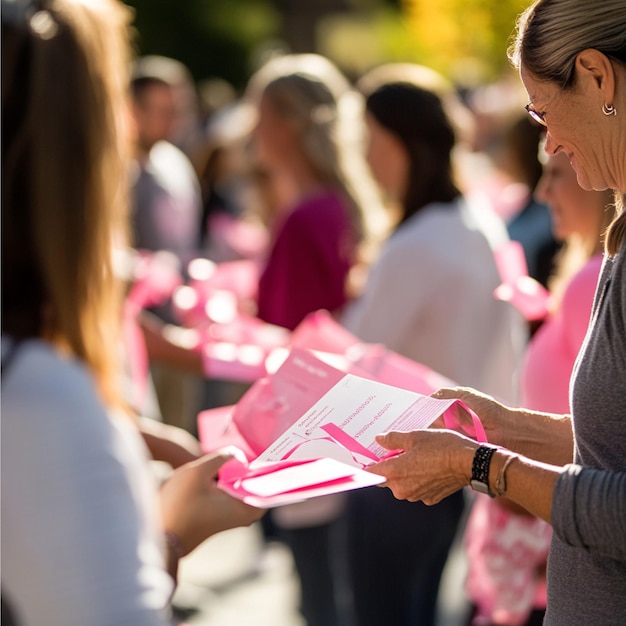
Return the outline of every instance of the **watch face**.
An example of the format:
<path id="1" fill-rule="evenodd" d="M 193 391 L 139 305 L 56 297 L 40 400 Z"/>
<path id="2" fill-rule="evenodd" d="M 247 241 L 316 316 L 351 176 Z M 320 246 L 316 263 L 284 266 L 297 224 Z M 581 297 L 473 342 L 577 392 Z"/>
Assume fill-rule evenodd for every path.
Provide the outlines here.
<path id="1" fill-rule="evenodd" d="M 482 493 L 486 495 L 490 495 L 488 485 L 480 481 L 474 479 L 470 481 L 470 485 L 472 489 L 478 492 Z"/>

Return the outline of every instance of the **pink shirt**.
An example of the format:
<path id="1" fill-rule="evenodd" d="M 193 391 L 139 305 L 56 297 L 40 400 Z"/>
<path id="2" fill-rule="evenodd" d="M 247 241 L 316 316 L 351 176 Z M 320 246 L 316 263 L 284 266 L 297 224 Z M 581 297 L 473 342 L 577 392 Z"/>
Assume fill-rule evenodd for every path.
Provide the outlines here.
<path id="1" fill-rule="evenodd" d="M 355 246 L 346 203 L 336 192 L 328 190 L 304 200 L 288 213 L 278 226 L 274 243 L 259 282 L 258 297 L 258 317 L 267 322 L 291 329 L 295 328 L 307 314 L 322 309 L 337 311 L 347 302 L 346 281 L 355 256 Z"/>
<path id="2" fill-rule="evenodd" d="M 530 409 L 560 414 L 569 414 L 569 383 L 574 364 L 588 328 L 592 304 L 602 260 L 602 254 L 597 254 L 576 274 L 567 287 L 559 310 L 546 320 L 534 336 L 528 347 L 521 370 L 521 392 L 522 406 Z"/>

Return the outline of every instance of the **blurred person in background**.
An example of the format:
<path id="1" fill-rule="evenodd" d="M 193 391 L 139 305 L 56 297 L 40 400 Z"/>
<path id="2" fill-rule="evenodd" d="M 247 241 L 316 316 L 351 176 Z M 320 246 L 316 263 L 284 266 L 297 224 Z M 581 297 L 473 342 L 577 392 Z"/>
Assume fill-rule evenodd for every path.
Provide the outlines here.
<path id="1" fill-rule="evenodd" d="M 593 300 L 602 263 L 603 235 L 615 215 L 612 192 L 583 190 L 580 185 L 565 153 L 544 157 L 543 173 L 536 190 L 537 199 L 547 204 L 551 213 L 555 240 L 563 242 L 549 286 L 552 295 L 550 313 L 530 342 L 522 364 L 520 397 L 521 405 L 533 410 L 562 414 L 570 413 L 569 384 L 575 361 L 588 328 Z M 498 624 L 534 626 L 542 624 L 546 606 L 545 569 L 552 532 L 548 523 L 527 513 L 524 509 L 506 500 L 493 500 L 479 493 L 468 521 L 465 537 L 469 568 L 466 588 L 475 608 L 470 624 Z"/>
<path id="2" fill-rule="evenodd" d="M 45 0 L 37 1 L 2 1 L 2 620 L 4 624 L 64 626 L 165 625 L 179 560 L 215 532 L 256 521 L 262 513 L 228 496 L 214 485 L 218 468 L 231 457 L 223 451 L 178 468 L 158 491 L 148 465 L 149 456 L 135 421 L 122 398 L 119 358 L 122 286 L 113 269 L 113 247 L 124 246 L 127 228 L 126 123 L 129 9 L 115 0 Z"/>
<path id="3" fill-rule="evenodd" d="M 180 62 L 166 57 L 150 56 L 136 60 L 131 78 L 132 114 L 131 135 L 134 139 L 134 158 L 130 168 L 132 208 L 131 212 L 132 246 L 141 252 L 168 254 L 173 270 L 185 278 L 188 263 L 200 254 L 200 221 L 202 210 L 200 185 L 190 160 L 182 150 L 173 143 L 180 114 L 180 107 L 177 95 L 178 85 L 186 80 L 188 71 Z M 152 361 L 150 370 L 162 418 L 166 422 L 193 432 L 196 414 L 201 407 L 202 382 L 199 378 L 166 363 L 159 363 Z M 177 322 L 169 300 L 160 305 L 150 308 L 149 312 L 165 323 Z"/>
<path id="4" fill-rule="evenodd" d="M 132 218 L 134 247 L 141 250 L 157 251 L 166 250 L 175 254 L 181 263 L 181 271 L 198 252 L 200 237 L 199 228 L 201 209 L 201 200 L 199 182 L 189 158 L 172 142 L 179 114 L 175 92 L 176 76 L 187 69 L 175 60 L 161 57 L 148 57 L 149 62 L 142 58 L 136 63 L 131 81 L 132 105 L 135 141 L 135 167 L 132 173 L 132 189 L 133 205 Z"/>
<path id="5" fill-rule="evenodd" d="M 529 274 L 545 287 L 553 269 L 553 260 L 558 247 L 553 235 L 549 211 L 545 204 L 537 199 L 534 192 L 542 171 L 536 148 L 542 131 L 541 125 L 519 112 L 520 99 L 524 97 L 518 93 L 517 85 L 511 85 L 506 77 L 496 83 L 475 88 L 465 95 L 477 129 L 471 152 L 465 154 L 464 178 L 463 183 L 469 201 L 490 206 L 505 222 L 510 238 L 522 244 Z"/>
<path id="6" fill-rule="evenodd" d="M 292 330 L 310 313 L 324 308 L 337 315 L 349 298 L 348 283 L 351 270 L 359 260 L 359 246 L 366 237 L 366 207 L 374 213 L 378 200 L 366 169 L 360 142 L 360 99 L 340 71 L 327 58 L 312 54 L 278 56 L 259 69 L 250 81 L 246 97 L 257 106 L 258 119 L 253 135 L 253 150 L 259 166 L 265 169 L 278 198 L 277 210 L 270 224 L 271 241 L 258 286 L 258 316 L 263 320 Z M 272 518 L 280 528 L 280 534 L 292 549 L 302 588 L 301 610 L 309 626 L 334 626 L 339 623 L 339 584 L 333 559 L 336 549 L 333 538 L 342 507 L 343 495 L 336 495 L 272 510 Z"/>
<path id="7" fill-rule="evenodd" d="M 258 106 L 258 121 L 253 132 L 253 149 L 257 163 L 267 171 L 272 180 L 280 202 L 271 224 L 272 238 L 259 285 L 258 316 L 268 322 L 293 330 L 308 313 L 324 308 L 337 315 L 348 299 L 347 282 L 351 268 L 359 261 L 359 247 L 366 236 L 367 226 L 366 205 L 374 214 L 378 200 L 363 159 L 359 119 L 360 102 L 347 80 L 331 62 L 323 57 L 311 54 L 278 57 L 261 68 L 250 80 L 248 95 Z"/>
<path id="8" fill-rule="evenodd" d="M 522 113 L 507 121 L 503 133 L 503 143 L 498 160 L 502 169 L 510 178 L 512 185 L 518 184 L 521 190 L 520 196 L 522 200 L 517 211 L 506 220 L 507 229 L 511 239 L 520 242 L 524 250 L 529 275 L 545 287 L 554 269 L 554 258 L 559 246 L 558 242 L 553 232 L 551 216 L 546 203 L 536 193 L 537 185 L 542 173 L 542 167 L 537 155 L 537 146 L 542 133 L 542 127 L 526 115 Z"/>
<path id="9" fill-rule="evenodd" d="M 492 298 L 500 281 L 491 246 L 494 216 L 487 207 L 481 212 L 468 206 L 454 176 L 455 150 L 465 139 L 467 113 L 456 98 L 452 87 L 432 69 L 413 65 L 393 64 L 375 68 L 358 82 L 366 98 L 366 119 L 369 135 L 368 160 L 374 176 L 397 211 L 396 225 L 370 270 L 362 295 L 347 308 L 341 322 L 365 342 L 379 343 L 462 384 L 476 384 L 506 398 L 514 399 L 516 370 L 526 338 L 523 320 L 509 306 Z M 433 507 L 396 500 L 389 490 L 371 489 L 350 492 L 347 497 L 349 561 L 358 626 L 386 623 L 402 626 L 435 624 L 439 583 L 466 504 L 461 491 Z M 500 236 L 506 240 L 504 225 L 499 221 Z"/>

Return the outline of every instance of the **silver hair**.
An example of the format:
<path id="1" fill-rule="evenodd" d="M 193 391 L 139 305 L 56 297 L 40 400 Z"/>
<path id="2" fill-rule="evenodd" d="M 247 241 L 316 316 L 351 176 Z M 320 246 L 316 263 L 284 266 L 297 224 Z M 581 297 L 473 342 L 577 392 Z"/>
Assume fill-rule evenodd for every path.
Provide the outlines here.
<path id="1" fill-rule="evenodd" d="M 537 0 L 520 15 L 517 22 L 516 36 L 508 52 L 509 58 L 513 65 L 518 68 L 522 65 L 538 79 L 552 82 L 565 89 L 571 87 L 574 79 L 574 66 L 577 55 L 584 49 L 593 48 L 616 60 L 626 63 L 626 2 L 622 0 Z"/>

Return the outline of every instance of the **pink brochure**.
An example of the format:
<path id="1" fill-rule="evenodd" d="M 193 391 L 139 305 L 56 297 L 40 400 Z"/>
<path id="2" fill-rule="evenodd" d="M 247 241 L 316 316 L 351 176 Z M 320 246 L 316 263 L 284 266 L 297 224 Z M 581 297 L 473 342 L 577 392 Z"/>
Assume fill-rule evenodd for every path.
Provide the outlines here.
<path id="1" fill-rule="evenodd" d="M 441 400 L 337 370 L 320 360 L 310 351 L 294 348 L 274 375 L 257 382 L 236 406 L 233 412 L 233 423 L 254 455 L 254 460 L 243 454 L 225 464 L 220 473 L 218 485 L 229 493 L 255 506 L 271 507 L 380 483 L 384 479 L 363 469 L 389 454 L 374 441 L 377 434 L 391 430 L 405 431 L 429 427 L 442 414 L 447 427 L 456 427 L 453 406 L 460 403 L 455 400 Z M 484 432 L 474 415 L 477 438 L 484 439 Z"/>
<path id="2" fill-rule="evenodd" d="M 497 299 L 509 302 L 529 321 L 541 320 L 548 314 L 549 292 L 543 285 L 528 275 L 528 271 L 523 249 L 520 243 L 516 241 L 509 241 L 495 251 L 495 259 L 503 283 L 495 289 L 494 295 Z"/>

